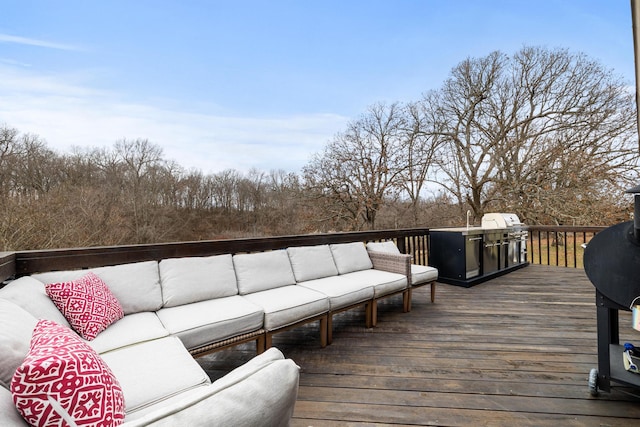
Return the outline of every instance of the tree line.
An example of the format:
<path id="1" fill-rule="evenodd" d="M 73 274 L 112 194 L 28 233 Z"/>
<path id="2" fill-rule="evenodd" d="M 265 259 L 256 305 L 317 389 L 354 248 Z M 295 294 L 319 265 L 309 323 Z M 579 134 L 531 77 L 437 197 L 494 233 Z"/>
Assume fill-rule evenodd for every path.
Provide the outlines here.
<path id="1" fill-rule="evenodd" d="M 441 88 L 427 92 L 416 102 L 374 105 L 327 144 L 324 152 L 317 154 L 304 170 L 305 181 L 329 210 L 328 215 L 342 215 L 347 221 L 370 228 L 377 227 L 377 213 L 392 200 L 408 201 L 415 218 L 419 215 L 424 188 L 435 188 L 458 208 L 458 218 L 468 209 L 477 221 L 487 211 L 516 212 L 527 223 L 565 225 L 606 224 L 615 222 L 628 215 L 629 202 L 621 194 L 638 180 L 638 139 L 636 124 L 634 92 L 619 78 L 596 61 L 563 49 L 525 47 L 511 56 L 496 51 L 483 58 L 469 58 L 454 67 Z"/>
<path id="2" fill-rule="evenodd" d="M 416 102 L 374 104 L 326 143 L 322 151 L 315 154 L 299 174 L 281 170 L 240 172 L 231 169 L 212 174 L 186 169 L 163 156 L 162 148 L 145 139 L 121 140 L 106 148 L 77 148 L 64 155 L 51 150 L 39 136 L 21 132 L 5 124 L 0 131 L 0 250 L 12 250 L 197 240 L 219 238 L 424 226 L 462 225 L 469 209 L 477 222 L 486 211 L 514 211 L 528 224 L 605 225 L 628 219 L 631 202 L 623 197 L 624 189 L 638 183 L 638 160 L 634 94 L 620 78 L 588 57 L 561 49 L 525 47 L 511 56 L 496 51 L 482 58 L 468 58 L 455 66 L 441 88 L 424 93 Z"/>

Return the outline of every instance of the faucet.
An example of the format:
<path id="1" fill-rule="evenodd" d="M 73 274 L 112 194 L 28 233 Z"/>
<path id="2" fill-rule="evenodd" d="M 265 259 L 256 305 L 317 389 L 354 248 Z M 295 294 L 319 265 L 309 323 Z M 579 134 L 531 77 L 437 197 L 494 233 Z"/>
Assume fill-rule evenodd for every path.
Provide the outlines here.
<path id="1" fill-rule="evenodd" d="M 467 210 L 466 215 L 466 226 L 467 230 L 468 230 L 470 226 L 469 222 L 471 214 L 471 211 L 469 210 Z"/>

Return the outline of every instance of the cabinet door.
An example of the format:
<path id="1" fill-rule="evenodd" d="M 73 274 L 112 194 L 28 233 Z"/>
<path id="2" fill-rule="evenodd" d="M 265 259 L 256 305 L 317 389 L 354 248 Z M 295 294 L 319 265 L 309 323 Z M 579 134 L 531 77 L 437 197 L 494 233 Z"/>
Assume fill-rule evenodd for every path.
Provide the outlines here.
<path id="1" fill-rule="evenodd" d="M 465 239 L 465 247 L 466 269 L 466 280 L 480 275 L 480 257 L 482 240 L 482 236 L 467 236 Z"/>

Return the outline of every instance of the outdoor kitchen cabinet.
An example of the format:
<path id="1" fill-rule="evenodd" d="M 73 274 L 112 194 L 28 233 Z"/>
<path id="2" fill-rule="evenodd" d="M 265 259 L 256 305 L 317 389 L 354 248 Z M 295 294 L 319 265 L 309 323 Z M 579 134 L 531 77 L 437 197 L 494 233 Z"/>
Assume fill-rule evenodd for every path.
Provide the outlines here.
<path id="1" fill-rule="evenodd" d="M 479 227 L 459 227 L 454 228 L 431 229 L 429 236 L 429 265 L 438 269 L 439 282 L 460 286 L 469 287 L 527 265 L 526 258 L 509 256 L 510 246 L 513 253 L 513 243 L 510 239 L 508 230 L 492 229 L 486 229 Z"/>

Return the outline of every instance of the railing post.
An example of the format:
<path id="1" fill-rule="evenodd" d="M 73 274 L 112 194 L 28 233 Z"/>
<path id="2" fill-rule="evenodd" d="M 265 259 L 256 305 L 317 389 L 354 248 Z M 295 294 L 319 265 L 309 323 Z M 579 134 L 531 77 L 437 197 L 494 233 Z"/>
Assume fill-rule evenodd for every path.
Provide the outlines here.
<path id="1" fill-rule="evenodd" d="M 400 252 L 407 255 L 405 239 L 403 236 L 403 238 L 399 238 L 397 241 L 397 245 Z"/>

